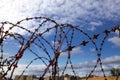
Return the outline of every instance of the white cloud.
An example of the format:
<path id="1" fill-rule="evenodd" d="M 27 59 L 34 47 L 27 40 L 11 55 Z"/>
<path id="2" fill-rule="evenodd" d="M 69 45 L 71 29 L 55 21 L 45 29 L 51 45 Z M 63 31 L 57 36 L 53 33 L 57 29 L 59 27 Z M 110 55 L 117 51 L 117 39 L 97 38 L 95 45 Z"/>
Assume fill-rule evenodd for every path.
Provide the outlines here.
<path id="1" fill-rule="evenodd" d="M 119 9 L 118 4 L 120 4 L 120 1 L 118 0 L 107 0 L 103 1 L 89 0 L 91 1 L 85 0 L 74 0 L 76 1 L 70 0 L 36 0 L 32 1 L 28 0 L 0 0 L 0 22 L 7 21 L 13 22 L 14 23 L 18 21 L 27 17 L 40 16 L 44 16 L 49 17 L 54 19 L 59 23 L 70 23 L 76 25 L 81 25 L 88 24 L 88 30 L 94 31 L 97 28 L 94 26 L 98 26 L 102 25 L 102 21 L 101 23 L 100 19 L 110 19 L 108 20 L 118 19 L 118 16 L 120 16 L 120 13 L 117 12 L 120 11 L 120 7 Z M 22 33 L 22 34 L 26 32 L 24 31 L 20 31 L 20 29 L 14 29 L 14 31 L 18 32 L 18 31 Z M 30 24 L 26 26 L 26 25 L 23 27 L 30 29 L 28 28 L 32 29 L 30 25 L 33 25 L 30 23 L 31 24 L 27 23 Z M 86 22 L 87 19 L 87 23 Z M 92 20 L 94 21 L 91 21 Z"/>
<path id="2" fill-rule="evenodd" d="M 0 8 L 0 21 L 6 21 L 6 20 L 14 22 L 23 18 L 34 16 L 46 16 L 51 17 L 57 19 L 57 21 L 62 22 L 71 22 L 73 23 L 77 21 L 81 22 L 80 21 L 79 19 L 86 20 L 86 19 L 89 20 L 96 18 L 94 19 L 107 19 L 111 20 L 112 19 L 116 19 L 120 14 L 118 12 L 120 9 L 118 6 L 119 3 L 120 5 L 120 1 L 118 0 L 107 0 L 103 1 L 89 0 L 91 1 L 85 0 L 75 0 L 77 1 L 69 0 L 36 0 L 32 1 L 28 0 L 1 0 L 0 3 L 1 3 Z"/>
<path id="3" fill-rule="evenodd" d="M 4 21 L 8 20 L 9 21 L 15 22 L 20 19 L 32 16 L 34 16 L 38 8 L 37 8 L 39 4 L 41 4 L 41 1 L 37 0 L 33 1 L 27 0 L 19 0 L 21 1 L 17 0 L 10 0 L 12 1 L 7 0 L 3 1 L 5 0 L 1 0 L 0 3 L 1 3 L 0 10 L 1 10 L 0 13 L 0 21 Z M 39 3 L 37 3 L 38 1 Z"/>
<path id="4" fill-rule="evenodd" d="M 82 54 L 83 52 L 83 50 L 79 47 L 74 48 L 71 52 L 71 54 L 79 54 L 77 53 Z"/>
<path id="5" fill-rule="evenodd" d="M 107 75 L 109 75 L 110 71 L 110 69 L 114 68 L 112 67 L 116 68 L 119 68 L 120 66 L 120 56 L 111 56 L 113 57 L 109 57 L 102 59 L 103 66 L 102 64 L 104 70 Z M 79 70 L 80 71 L 76 73 L 81 74 L 83 75 L 81 76 L 87 76 L 85 75 L 90 73 L 90 70 L 91 72 L 94 67 L 97 61 L 95 60 L 92 61 L 89 61 L 88 63 L 88 61 L 77 64 L 74 64 L 73 68 L 74 66 L 75 70 Z M 98 65 L 95 71 L 96 76 L 97 75 L 100 76 L 102 72 L 100 66 L 101 65 Z M 71 69 L 70 66 L 69 69 Z M 84 71 L 84 75 L 83 73 Z M 97 73 L 98 74 L 96 74 L 96 73 Z"/>
<path id="6" fill-rule="evenodd" d="M 100 22 L 90 22 L 91 25 L 98 26 L 102 25 L 102 22 L 98 21 Z"/>
<path id="7" fill-rule="evenodd" d="M 117 36 L 111 38 L 109 38 L 108 41 L 111 42 L 116 46 L 120 46 L 120 38 Z"/>
<path id="8" fill-rule="evenodd" d="M 119 63 L 120 61 L 120 56 L 112 56 L 114 57 L 109 57 L 102 60 L 104 64 L 107 64 L 112 63 L 110 64 L 115 63 Z"/>
<path id="9" fill-rule="evenodd" d="M 77 54 L 83 54 L 83 50 L 79 47 L 75 47 L 77 48 L 72 48 L 74 49 L 70 52 L 71 56 L 73 56 Z M 63 52 L 63 54 L 62 52 L 60 56 L 63 57 L 67 57 L 68 55 L 68 53 L 67 52 Z"/>
<path id="10" fill-rule="evenodd" d="M 92 52 L 95 52 L 96 51 L 95 48 L 90 48 L 91 53 Z"/>
<path id="11" fill-rule="evenodd" d="M 96 28 L 104 24 L 100 21 L 96 22 L 94 21 L 93 23 L 93 21 L 89 23 L 91 25 L 87 27 L 87 30 L 92 31 L 96 30 Z"/>
<path id="12" fill-rule="evenodd" d="M 44 73 L 43 72 L 46 67 L 47 66 L 40 64 L 42 65 L 30 65 L 25 71 L 24 73 L 23 70 L 24 72 L 24 68 L 25 69 L 27 65 L 23 64 L 19 64 L 17 68 L 15 69 L 14 73 L 13 78 L 17 75 L 21 75 L 22 73 L 23 72 L 23 75 L 33 75 L 40 76 L 42 74 L 40 73 Z M 9 77 L 11 73 L 9 72 L 7 76 Z M 7 71 L 7 68 L 6 69 Z"/>
<path id="13" fill-rule="evenodd" d="M 90 73 L 90 72 L 94 67 L 96 63 L 96 60 L 92 60 L 94 61 L 88 61 L 90 62 L 86 61 L 78 64 L 74 64 L 73 62 L 73 67 L 74 67 L 76 72 L 78 73 L 76 74 L 83 74 L 79 76 L 87 76 L 85 75 Z M 104 70 L 107 75 L 109 75 L 110 71 L 110 69 L 114 68 L 112 67 L 119 68 L 120 66 L 120 56 L 110 56 L 112 57 L 107 57 L 103 59 L 102 60 L 103 65 L 102 65 Z M 24 73 L 24 75 L 38 75 L 38 76 L 43 73 L 46 67 L 44 64 L 36 65 L 38 64 L 31 64 L 26 70 Z M 14 73 L 14 75 L 20 75 L 24 69 L 25 69 L 27 65 L 25 64 L 19 64 Z M 100 76 L 102 72 L 100 66 L 98 65 L 94 73 L 95 73 L 95 74 Z M 71 70 L 71 68 L 69 64 L 66 71 L 66 73 L 69 73 Z M 60 71 L 61 72 L 63 70 L 65 65 L 61 65 L 60 67 L 59 65 Z M 71 74 L 73 74 L 72 72 Z M 9 74 L 8 75 L 9 77 Z"/>
<path id="14" fill-rule="evenodd" d="M 95 26 L 89 26 L 87 29 L 87 30 L 92 31 L 96 30 Z"/>
<path id="15" fill-rule="evenodd" d="M 0 57 L 3 56 L 3 58 L 7 58 L 12 56 L 14 56 L 8 53 L 0 53 Z"/>

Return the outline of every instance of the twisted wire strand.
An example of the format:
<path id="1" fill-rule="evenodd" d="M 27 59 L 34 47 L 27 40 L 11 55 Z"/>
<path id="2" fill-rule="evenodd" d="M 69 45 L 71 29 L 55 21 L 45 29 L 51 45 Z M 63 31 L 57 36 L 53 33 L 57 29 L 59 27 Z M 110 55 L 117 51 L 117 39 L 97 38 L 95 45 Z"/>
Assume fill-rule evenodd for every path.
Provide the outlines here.
<path id="1" fill-rule="evenodd" d="M 70 64 L 71 69 L 74 75 L 76 76 L 75 68 L 74 67 L 71 56 L 72 54 L 72 50 L 77 47 L 86 46 L 90 43 L 92 43 L 93 44 L 95 49 L 96 49 L 97 57 L 96 63 L 91 71 L 87 77 L 86 80 L 88 80 L 99 64 L 104 77 L 104 80 L 107 80 L 106 75 L 104 70 L 102 61 L 101 57 L 102 53 L 106 40 L 109 36 L 112 33 L 116 33 L 114 32 L 119 31 L 119 36 L 117 37 L 120 37 L 120 27 L 119 25 L 112 28 L 113 29 L 103 31 L 103 32 L 96 34 L 95 33 L 92 37 L 87 33 L 78 27 L 71 24 L 58 24 L 56 21 L 49 18 L 43 17 L 34 17 L 30 18 L 26 18 L 16 22 L 15 24 L 8 21 L 2 22 L 0 22 L 0 24 L 2 24 L 0 28 L 0 42 L 1 54 L 0 58 L 1 58 L 0 62 L 0 67 L 2 70 L 2 78 L 6 79 L 6 75 L 7 76 L 9 71 L 11 72 L 10 75 L 9 79 L 11 80 L 14 74 L 13 73 L 15 72 L 18 65 L 19 60 L 23 58 L 22 57 L 25 53 L 26 50 L 28 50 L 37 57 L 30 61 L 26 66 L 19 77 L 20 78 L 34 61 L 39 60 L 43 62 L 46 67 L 44 71 L 39 78 L 39 80 L 43 80 L 48 71 L 50 74 L 52 71 L 52 79 L 55 80 L 56 75 L 60 73 L 59 70 L 59 64 L 58 59 L 59 59 L 61 54 L 67 52 L 67 59 L 61 75 L 64 75 L 65 70 L 66 71 L 68 64 Z M 8 61 L 7 60 L 9 59 L 3 60 L 3 56 L 2 56 L 4 51 L 3 48 L 4 44 L 3 43 L 5 39 L 10 38 L 8 37 L 12 37 L 15 41 L 16 40 L 19 45 L 20 43 L 20 47 L 14 57 L 10 57 L 12 58 Z M 28 29 L 23 26 L 21 26 L 22 23 L 30 21 L 35 21 L 33 20 L 41 20 L 41 22 L 39 21 L 39 25 L 33 30 Z M 88 39 L 83 40 L 76 44 L 73 43 L 76 31 L 77 31 L 86 37 Z M 42 57 L 31 48 L 32 45 L 35 45 L 47 55 L 47 57 Z M 24 35 L 11 31 L 15 28 L 18 28 L 28 33 L 29 38 L 27 40 Z M 53 46 L 51 43 L 48 39 L 44 37 L 47 32 L 48 34 L 50 30 L 51 31 L 54 30 L 55 34 L 52 35 L 53 42 Z M 43 28 L 44 28 L 44 25 L 48 23 L 46 22 L 55 24 L 45 29 L 44 31 L 40 32 L 38 31 Z M 98 46 L 95 40 L 99 40 L 100 35 L 104 35 L 102 40 L 100 44 L 100 46 Z M 50 48 L 54 56 L 52 57 L 51 55 L 51 51 L 50 53 L 46 46 L 47 44 Z M 6 62 L 10 63 L 6 66 L 9 68 L 5 71 L 4 67 Z M 4 31 L 4 27 L 8 24 L 9 26 L 8 30 Z M 63 48 L 63 47 L 66 43 L 66 48 Z M 46 60 L 50 63 L 48 63 L 45 61 Z M 117 76 L 116 80 L 119 78 Z M 52 67 L 52 70 L 49 68 Z M 3 62 L 4 60 L 4 64 Z M 10 61 L 12 62 L 9 62 Z"/>

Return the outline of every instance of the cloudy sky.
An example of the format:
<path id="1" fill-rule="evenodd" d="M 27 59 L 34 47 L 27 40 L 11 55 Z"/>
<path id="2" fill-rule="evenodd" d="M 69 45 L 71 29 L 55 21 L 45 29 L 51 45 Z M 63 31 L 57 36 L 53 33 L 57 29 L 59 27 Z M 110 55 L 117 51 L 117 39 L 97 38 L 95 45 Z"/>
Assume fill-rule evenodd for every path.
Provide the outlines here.
<path id="1" fill-rule="evenodd" d="M 94 35 L 95 34 L 100 33 L 107 29 L 109 30 L 113 27 L 120 24 L 120 0 L 33 0 L 0 0 L 0 22 L 9 21 L 13 23 L 14 23 L 27 17 L 41 16 L 50 18 L 54 20 L 59 24 L 64 23 L 68 23 L 77 26 L 86 32 L 90 35 Z M 74 65 L 74 67 L 76 67 L 75 71 L 77 72 L 77 75 L 84 76 L 93 69 L 97 59 L 97 54 L 93 45 L 88 45 L 88 47 L 77 47 L 73 49 L 71 53 L 72 57 L 72 61 Z M 101 57 L 104 64 L 103 67 L 107 75 L 108 73 L 109 75 L 109 70 L 114 67 L 120 67 L 120 42 L 119 33 L 117 32 L 108 37 L 104 46 Z M 4 54 L 6 56 L 15 54 L 15 51 L 17 51 L 19 47 L 20 46 L 11 39 L 7 39 L 9 40 L 6 40 L 5 45 L 8 45 Z M 35 56 L 26 54 L 21 60 L 19 64 L 19 66 L 15 74 L 18 74 L 18 72 L 23 71 L 27 63 L 29 63 L 33 58 L 34 60 Z M 34 74 L 35 71 L 37 75 L 45 66 L 40 62 L 39 64 L 36 60 L 36 62 L 34 62 L 26 72 L 25 74 Z M 67 53 L 62 53 L 60 58 L 60 63 L 61 67 L 65 65 Z M 31 22 L 27 23 L 23 23 L 23 26 L 28 29 L 32 30 L 34 26 L 32 26 Z M 26 34 L 25 31 L 21 31 L 16 28 L 11 31 L 13 32 L 17 32 L 19 31 L 22 35 Z M 99 69 L 99 64 L 96 71 L 97 75 L 103 74 L 102 73 Z M 47 40 L 47 37 L 49 40 L 49 36 L 53 35 L 54 31 L 50 33 L 45 35 Z M 36 52 L 39 52 L 42 56 L 42 53 L 38 48 L 33 45 L 33 47 L 35 47 Z M 98 43 L 96 44 L 100 45 L 100 41 L 99 40 L 95 42 Z M 74 38 L 76 44 L 79 40 L 77 42 L 77 37 Z M 8 27 L 8 26 L 4 27 L 7 31 Z M 104 35 L 99 38 L 101 40 L 102 39 Z M 86 38 L 82 37 L 82 41 Z M 33 73 L 32 73 L 28 70 L 32 70 Z M 14 51 L 13 52 L 13 48 L 15 48 Z M 34 21 L 34 23 L 38 23 L 36 22 Z M 66 71 L 66 73 L 68 72 L 70 71 Z M 45 28 L 47 28 L 46 25 Z"/>

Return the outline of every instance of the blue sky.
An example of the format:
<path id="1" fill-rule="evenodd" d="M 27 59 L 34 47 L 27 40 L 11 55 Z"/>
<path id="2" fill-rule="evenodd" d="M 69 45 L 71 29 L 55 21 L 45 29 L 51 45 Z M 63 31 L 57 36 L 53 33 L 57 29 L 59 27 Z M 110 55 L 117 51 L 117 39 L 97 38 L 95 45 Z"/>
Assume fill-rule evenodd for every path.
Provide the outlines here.
<path id="1" fill-rule="evenodd" d="M 35 1 L 29 0 L 0 0 L 0 22 L 9 21 L 13 23 L 14 23 L 27 17 L 42 16 L 44 16 L 50 18 L 54 20 L 59 24 L 63 23 L 67 23 L 71 24 L 75 26 L 79 26 L 79 28 L 83 30 L 91 36 L 102 32 L 107 29 L 109 30 L 113 27 L 120 24 L 120 6 L 120 0 L 33 0 Z M 82 69 L 77 70 L 76 68 L 77 75 L 85 76 L 91 69 L 90 70 L 88 66 L 89 64 L 91 68 L 93 68 L 97 59 L 97 54 L 93 45 L 94 44 L 89 43 L 88 45 L 84 47 L 82 46 L 74 48 L 71 53 L 72 57 L 72 61 L 75 67 L 79 67 Z M 109 70 L 114 67 L 120 67 L 120 40 L 118 32 L 114 32 L 116 33 L 110 35 L 105 42 L 106 42 L 104 46 L 103 45 L 103 49 L 101 57 L 103 61 L 104 65 L 103 66 L 106 72 L 106 74 L 109 74 Z M 5 42 L 4 54 L 5 56 L 14 55 L 17 51 L 19 47 L 19 44 L 15 43 L 16 42 L 12 39 L 7 39 Z M 26 53 L 21 60 L 20 60 L 18 69 L 17 69 L 15 74 L 17 74 L 25 68 L 26 64 L 36 57 L 32 54 L 30 54 L 26 50 L 25 54 Z M 40 62 L 36 61 L 30 66 L 30 67 L 26 73 L 25 74 L 34 74 L 29 71 L 31 70 L 36 73 L 33 73 L 35 74 L 40 74 L 35 71 L 40 71 L 44 69 L 45 66 Z M 38 24 L 36 21 L 31 22 L 23 22 L 21 25 L 28 29 L 33 30 L 37 26 L 30 26 Z M 73 43 L 76 44 L 80 41 L 85 40 L 86 40 L 86 37 L 76 31 L 75 34 L 78 35 L 74 37 Z M 65 65 L 67 53 L 62 53 L 64 54 L 61 54 L 59 64 L 60 62 L 61 67 Z M 28 34 L 24 31 L 20 29 L 16 28 L 15 28 L 10 32 L 17 32 L 27 38 Z M 54 30 L 44 35 L 46 39 L 50 41 L 52 45 L 52 37 L 54 34 Z M 35 51 L 35 52 L 41 54 L 39 55 L 44 56 L 46 57 L 40 49 L 34 45 L 33 44 L 31 48 Z M 101 39 L 106 35 L 102 34 L 103 35 L 98 38 L 100 39 L 95 41 L 97 45 L 100 45 Z M 98 70 L 95 75 L 101 75 L 101 73 L 98 65 Z M 46 44 L 47 49 L 50 53 L 51 57 L 52 56 L 52 51 L 50 49 Z M 49 26 L 46 26 L 40 30 L 41 32 L 45 30 Z M 6 25 L 4 30 L 7 30 L 9 26 L 10 25 Z M 69 70 L 65 72 L 69 74 Z"/>

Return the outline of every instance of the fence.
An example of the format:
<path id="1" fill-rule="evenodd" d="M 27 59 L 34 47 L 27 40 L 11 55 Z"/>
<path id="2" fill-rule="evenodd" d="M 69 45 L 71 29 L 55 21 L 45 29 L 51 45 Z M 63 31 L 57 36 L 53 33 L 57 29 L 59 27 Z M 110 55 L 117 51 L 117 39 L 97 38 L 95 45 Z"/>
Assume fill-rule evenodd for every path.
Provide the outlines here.
<path id="1" fill-rule="evenodd" d="M 88 45 L 89 44 L 93 45 L 95 47 L 97 56 L 98 57 L 96 61 L 96 63 L 86 79 L 87 80 L 88 80 L 99 64 L 100 66 L 102 74 L 103 72 L 104 80 L 107 80 L 102 64 L 101 57 L 102 52 L 104 44 L 106 40 L 111 33 L 116 33 L 114 32 L 119 31 L 119 36 L 117 37 L 120 37 L 120 26 L 116 26 L 109 30 L 106 30 L 102 32 L 91 36 L 77 26 L 74 26 L 70 24 L 59 24 L 55 21 L 51 19 L 44 17 L 33 17 L 31 18 L 27 18 L 17 22 L 16 24 L 6 21 L 0 23 L 0 42 L 1 52 L 0 61 L 1 79 L 4 79 L 2 80 L 9 78 L 9 80 L 13 80 L 12 79 L 17 68 L 19 66 L 18 63 L 23 57 L 24 56 L 26 51 L 29 51 L 30 53 L 29 55 L 33 54 L 35 57 L 34 59 L 29 62 L 31 63 L 26 64 L 26 68 L 21 72 L 19 77 L 21 77 L 29 67 L 34 61 L 40 61 L 46 66 L 43 72 L 41 72 L 41 74 L 39 78 L 39 80 L 43 80 L 43 79 L 48 73 L 52 76 L 51 79 L 54 80 L 55 80 L 55 77 L 61 75 L 65 75 L 64 74 L 69 64 L 74 75 L 76 75 L 75 69 L 71 58 L 71 52 L 74 48 L 83 46 L 83 47 Z M 18 45 L 19 45 L 19 49 L 15 50 L 15 54 L 9 57 L 5 58 L 4 55 L 5 49 L 3 48 L 8 46 L 6 45 L 5 44 L 6 40 L 8 40 L 11 39 Z M 59 59 L 61 58 L 60 56 L 65 53 L 67 53 L 67 57 L 65 65 L 63 69 L 60 69 Z M 45 56 L 41 56 L 32 48 L 35 46 L 36 46 L 38 50 L 42 50 L 43 54 L 45 54 Z M 100 37 L 102 34 L 102 40 L 99 46 L 97 45 L 95 41 L 101 39 Z M 29 29 L 25 26 L 31 26 Z M 49 36 L 52 38 L 47 38 Z M 74 40 L 77 38 L 77 41 Z M 83 36 L 79 36 L 79 34 L 81 35 Z"/>

